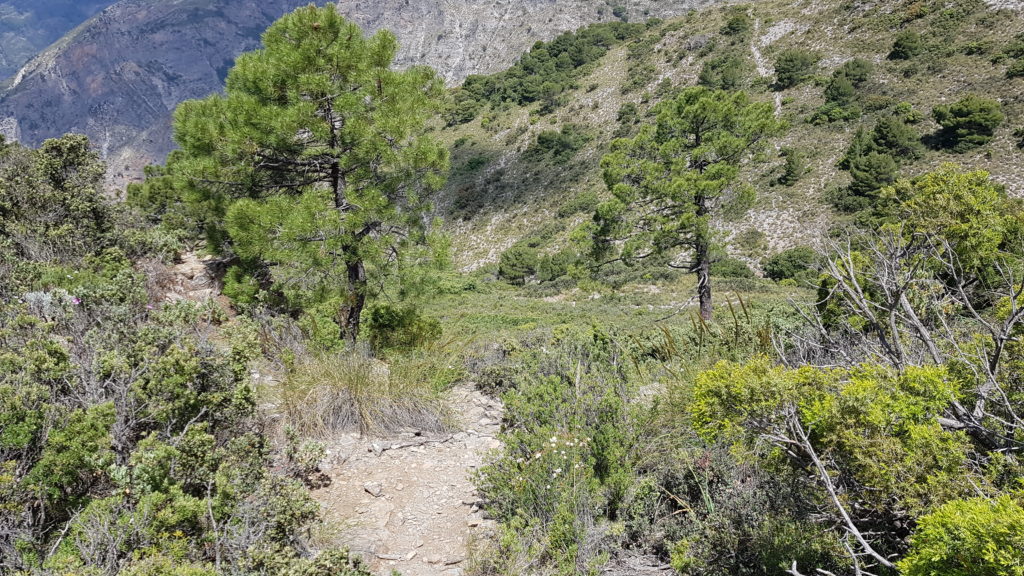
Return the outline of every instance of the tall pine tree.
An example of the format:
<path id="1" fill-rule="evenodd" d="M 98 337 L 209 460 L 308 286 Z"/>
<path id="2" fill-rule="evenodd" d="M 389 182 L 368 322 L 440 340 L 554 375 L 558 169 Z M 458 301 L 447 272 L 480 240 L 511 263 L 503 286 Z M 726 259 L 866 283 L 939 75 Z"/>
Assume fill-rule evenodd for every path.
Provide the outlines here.
<path id="1" fill-rule="evenodd" d="M 599 207 L 595 217 L 598 227 L 595 235 L 599 252 L 617 251 L 616 258 L 629 262 L 657 254 L 675 255 L 681 251 L 690 253 L 689 262 L 674 265 L 697 273 L 700 314 L 705 319 L 711 319 L 713 309 L 710 275 L 713 239 L 711 221 L 729 195 L 739 189 L 737 183 L 740 167 L 758 151 L 768 138 L 780 132 L 783 126 L 774 116 L 769 103 L 753 103 L 745 93 L 695 87 L 686 90 L 675 100 L 666 104 L 653 125 L 645 126 L 635 138 L 617 140 L 602 161 L 604 179 L 614 198 Z"/>
<path id="2" fill-rule="evenodd" d="M 182 149 L 170 159 L 166 172 L 201 216 L 217 251 L 237 255 L 296 306 L 337 301 L 336 321 L 343 339 L 355 343 L 371 278 L 395 268 L 404 247 L 425 240 L 430 196 L 442 186 L 448 163 L 447 149 L 425 134 L 426 123 L 438 111 L 444 85 L 430 68 L 392 69 L 398 43 L 393 35 L 384 31 L 369 37 L 330 6 L 301 8 L 277 21 L 262 35 L 263 48 L 240 56 L 227 78 L 224 94 L 181 103 L 174 117 L 175 138 Z"/>

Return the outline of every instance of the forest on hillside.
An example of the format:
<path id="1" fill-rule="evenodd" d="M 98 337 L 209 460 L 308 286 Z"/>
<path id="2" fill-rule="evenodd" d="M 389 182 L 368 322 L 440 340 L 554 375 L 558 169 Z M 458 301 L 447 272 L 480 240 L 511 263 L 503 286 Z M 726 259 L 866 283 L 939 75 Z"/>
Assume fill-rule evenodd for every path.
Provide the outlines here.
<path id="1" fill-rule="evenodd" d="M 536 45 L 508 70 L 448 88 L 429 67 L 394 68 L 398 40 L 388 32 L 366 35 L 331 6 L 300 8 L 268 28 L 259 49 L 238 57 L 221 93 L 180 104 L 173 119 L 178 150 L 119 195 L 104 189 L 106 167 L 84 136 L 70 134 L 33 148 L 0 142 L 0 573 L 22 576 L 369 575 L 373 570 L 332 527 L 315 495 L 327 482 L 326 455 L 334 435 L 350 430 L 372 439 L 402 430 L 451 431 L 450 390 L 464 382 L 504 403 L 498 448 L 472 476 L 483 508 L 496 527 L 455 571 L 483 576 L 666 573 L 685 575 L 1020 576 L 1024 573 L 1024 202 L 1020 197 L 1024 156 L 1024 38 L 1021 15 L 971 0 L 822 4 L 797 19 L 798 1 L 714 7 L 675 20 L 597 24 Z M 190 292 L 182 268 L 198 261 L 213 288 Z M 850 37 L 829 47 L 813 39 L 839 21 Z M 796 215 L 799 236 L 779 228 L 783 214 Z"/>

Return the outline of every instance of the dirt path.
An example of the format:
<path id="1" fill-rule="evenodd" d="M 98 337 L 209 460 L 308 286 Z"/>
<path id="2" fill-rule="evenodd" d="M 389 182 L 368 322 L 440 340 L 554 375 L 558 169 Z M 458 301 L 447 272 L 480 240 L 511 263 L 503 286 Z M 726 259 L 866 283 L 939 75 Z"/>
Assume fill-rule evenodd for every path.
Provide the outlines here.
<path id="1" fill-rule="evenodd" d="M 328 487 L 315 492 L 315 497 L 323 504 L 327 520 L 341 529 L 340 540 L 366 560 L 374 574 L 388 576 L 395 570 L 406 576 L 460 575 L 464 572 L 469 541 L 493 531 L 493 522 L 484 518 L 471 479 L 472 472 L 483 463 L 486 453 L 501 446 L 495 438 L 499 429 L 502 407 L 498 401 L 488 398 L 469 385 L 461 385 L 452 390 L 450 401 L 458 425 L 453 433 L 417 435 L 413 430 L 386 438 L 360 439 L 357 434 L 344 435 L 328 446 L 331 464 L 326 471 L 332 481 Z"/>

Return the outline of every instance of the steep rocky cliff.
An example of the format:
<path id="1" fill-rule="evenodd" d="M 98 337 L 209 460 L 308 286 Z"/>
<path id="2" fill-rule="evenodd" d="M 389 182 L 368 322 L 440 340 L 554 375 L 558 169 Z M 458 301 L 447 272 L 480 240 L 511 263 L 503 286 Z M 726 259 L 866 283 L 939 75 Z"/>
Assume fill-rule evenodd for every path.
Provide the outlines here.
<path id="1" fill-rule="evenodd" d="M 310 0 L 121 0 L 49 48 L 21 69 L 0 98 L 0 133 L 31 145 L 67 132 L 81 132 L 89 135 L 109 163 L 112 184 L 117 187 L 139 176 L 144 165 L 162 161 L 171 149 L 170 114 L 179 102 L 217 91 L 236 54 L 257 47 L 260 33 L 275 19 Z M 392 29 L 403 46 L 399 63 L 433 65 L 449 82 L 456 83 L 470 73 L 496 71 L 515 61 L 532 43 L 587 24 L 621 17 L 637 19 L 676 14 L 715 0 L 341 0 L 339 9 L 368 30 Z"/>
<path id="2" fill-rule="evenodd" d="M 438 70 L 449 83 L 458 83 L 470 74 L 495 72 L 510 66 L 536 41 L 550 39 L 563 32 L 577 29 L 591 23 L 626 18 L 637 20 L 678 15 L 691 9 L 713 3 L 717 0 L 339 0 L 341 12 L 368 30 L 390 29 L 397 35 L 402 47 L 399 57 L 399 64 L 426 64 Z"/>
<path id="3" fill-rule="evenodd" d="M 7 0 L 0 3 L 0 78 L 6 78 L 14 74 L 23 65 L 42 50 L 74 28 L 104 8 L 113 4 L 115 0 Z"/>
<path id="4" fill-rule="evenodd" d="M 169 116 L 178 103 L 186 99 L 202 97 L 218 89 L 237 54 L 257 47 L 260 33 L 277 18 L 309 0 L 122 0 L 57 42 L 20 70 L 0 99 L 0 128 L 6 136 L 32 145 L 67 132 L 86 133 L 108 161 L 112 183 L 118 186 L 140 174 L 144 165 L 162 161 L 172 147 Z"/>

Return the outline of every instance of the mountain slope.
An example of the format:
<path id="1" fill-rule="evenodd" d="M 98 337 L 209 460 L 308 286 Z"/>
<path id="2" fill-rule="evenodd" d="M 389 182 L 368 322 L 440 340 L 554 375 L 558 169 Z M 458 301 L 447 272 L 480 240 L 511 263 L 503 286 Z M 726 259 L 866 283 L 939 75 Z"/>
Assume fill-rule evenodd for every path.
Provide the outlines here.
<path id="1" fill-rule="evenodd" d="M 101 10 L 114 3 L 114 0 L 9 0 L 0 3 L 0 78 L 6 78 L 14 74 L 24 64 L 46 47 Z"/>
<path id="2" fill-rule="evenodd" d="M 493 73 L 508 67 L 535 42 L 549 40 L 560 33 L 577 29 L 591 23 L 627 19 L 633 21 L 676 16 L 721 0 L 636 0 L 628 2 L 605 0 L 437 0 L 339 0 L 339 10 L 367 30 L 389 29 L 396 34 L 402 46 L 398 60 L 399 65 L 425 64 L 435 68 L 451 84 L 458 84 L 470 74 Z"/>
<path id="3" fill-rule="evenodd" d="M 112 184 L 117 187 L 141 175 L 144 165 L 162 162 L 172 147 L 170 113 L 182 100 L 200 97 L 219 90 L 235 55 L 257 47 L 260 33 L 275 19 L 309 0 L 229 0 L 160 2 L 155 0 L 122 0 L 27 64 L 0 98 L 0 133 L 29 145 L 69 132 L 86 133 L 108 162 Z M 434 65 L 444 77 L 454 82 L 476 71 L 494 71 L 510 64 L 532 43 L 598 20 L 676 14 L 712 0 L 633 1 L 628 10 L 615 8 L 603 0 L 525 0 L 427 0 L 423 2 L 342 0 L 339 9 L 369 30 L 394 29 L 403 47 L 401 63 Z"/>
<path id="4" fill-rule="evenodd" d="M 151 0 L 122 0 L 42 53 L 23 68 L 0 100 L 0 116 L 5 135 L 31 145 L 68 132 L 86 133 L 109 163 L 111 178 L 116 184 L 139 174 L 144 165 L 162 161 L 171 148 L 170 114 L 180 101 L 204 96 L 218 89 L 237 54 L 257 47 L 260 33 L 276 19 L 296 7 L 307 4 L 307 0 L 179 0 L 175 2 L 158 2 Z"/>
<path id="5" fill-rule="evenodd" d="M 761 165 L 742 174 L 758 193 L 749 212 L 729 211 L 715 223 L 730 253 L 756 268 L 764 257 L 795 245 L 820 243 L 830 228 L 849 219 L 834 209 L 828 199 L 848 186 L 851 175 L 837 166 L 860 129 L 872 131 L 879 119 L 914 116 L 909 130 L 924 142 L 920 158 L 900 158 L 899 175 L 913 177 L 948 161 L 987 171 L 1013 195 L 1024 197 L 1024 78 L 1007 78 L 1017 36 L 1024 30 L 1024 3 L 997 6 L 980 0 L 861 2 L 768 0 L 724 9 L 712 7 L 693 16 L 667 21 L 626 44 L 614 48 L 575 82 L 575 87 L 562 97 L 565 104 L 546 114 L 541 103 L 484 107 L 474 120 L 440 131 L 453 147 L 453 172 L 441 203 L 455 237 L 456 264 L 466 271 L 495 263 L 503 251 L 516 243 L 553 255 L 569 243 L 574 229 L 590 220 L 597 202 L 608 194 L 600 174 L 600 160 L 612 138 L 634 134 L 641 123 L 652 122 L 655 105 L 693 84 L 729 56 L 741 71 L 735 86 L 749 91 L 755 99 L 773 102 L 779 115 L 791 125 L 786 135 L 776 140 Z M 989 144 L 961 154 L 931 144 L 940 128 L 931 115 L 933 108 L 953 103 L 971 93 L 999 100 L 1006 118 Z M 814 119 L 825 104 L 824 94 L 835 70 L 857 57 L 870 63 L 871 72 L 856 96 L 859 113 L 849 120 L 828 122 Z M 808 80 L 794 87 L 775 90 L 774 60 L 787 49 L 809 50 L 821 58 Z M 537 136 L 566 131 L 583 136 L 570 156 L 559 157 L 544 151 Z M 889 59 L 889 53 L 899 32 L 915 32 L 921 39 L 922 51 L 909 59 Z M 798 151 L 806 166 L 794 183 L 781 184 L 786 148 Z M 743 14 L 750 29 L 742 34 L 724 34 L 725 24 L 737 14 Z"/>

